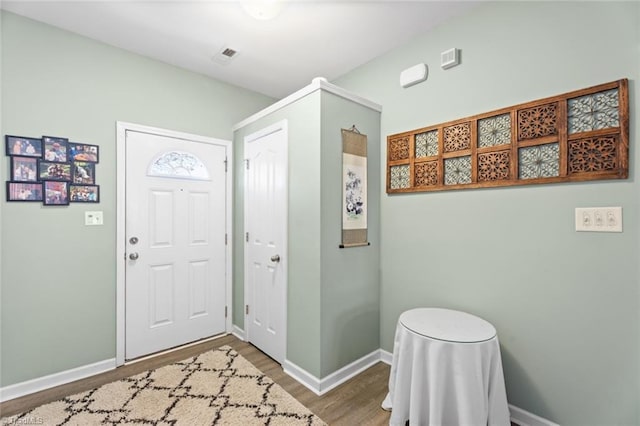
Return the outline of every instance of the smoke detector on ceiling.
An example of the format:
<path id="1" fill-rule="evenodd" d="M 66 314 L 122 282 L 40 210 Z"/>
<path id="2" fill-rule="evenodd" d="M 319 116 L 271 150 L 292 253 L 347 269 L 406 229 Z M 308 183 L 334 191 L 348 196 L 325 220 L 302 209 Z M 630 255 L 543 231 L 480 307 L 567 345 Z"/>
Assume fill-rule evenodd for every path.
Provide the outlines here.
<path id="1" fill-rule="evenodd" d="M 223 65 L 227 64 L 233 59 L 237 56 L 238 52 L 231 48 L 227 47 L 223 47 L 217 54 L 212 57 L 213 61 Z"/>

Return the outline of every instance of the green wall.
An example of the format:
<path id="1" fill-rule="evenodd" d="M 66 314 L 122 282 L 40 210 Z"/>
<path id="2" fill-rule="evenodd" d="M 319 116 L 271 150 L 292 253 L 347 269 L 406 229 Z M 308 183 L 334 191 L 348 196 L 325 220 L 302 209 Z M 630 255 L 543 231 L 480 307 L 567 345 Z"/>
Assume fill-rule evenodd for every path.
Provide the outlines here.
<path id="1" fill-rule="evenodd" d="M 287 342 L 286 359 L 320 379 L 379 348 L 379 201 L 380 197 L 379 174 L 380 159 L 379 155 L 380 113 L 320 89 L 236 131 L 234 138 L 236 166 L 234 265 L 234 325 L 244 328 L 243 219 L 243 179 L 242 154 L 244 137 L 284 119 L 288 121 L 289 143 L 289 192 Z M 354 123 L 368 138 L 369 209 L 368 214 L 370 247 L 340 249 L 341 238 L 342 180 L 342 153 L 341 128 L 350 128 Z"/>
<path id="2" fill-rule="evenodd" d="M 244 239 L 244 190 L 243 146 L 244 137 L 285 119 L 288 123 L 289 146 L 288 150 L 289 196 L 288 217 L 289 221 L 288 240 L 287 334 L 286 358 L 318 377 L 321 354 L 319 337 L 321 328 L 320 315 L 320 284 L 321 276 L 319 259 L 320 253 L 320 187 L 321 183 L 320 160 L 320 92 L 315 92 L 269 115 L 239 129 L 234 134 L 234 152 L 236 173 L 234 227 L 234 325 L 244 329 Z"/>
<path id="3" fill-rule="evenodd" d="M 381 343 L 384 350 L 391 351 L 397 318 L 404 310 L 423 305 L 463 310 L 486 318 L 496 326 L 500 339 L 509 403 L 563 425 L 640 425 L 638 409 L 640 399 L 639 250 L 638 123 L 637 100 L 640 93 L 640 2 L 496 2 L 479 6 L 465 16 L 452 19 L 421 37 L 374 60 L 334 82 L 383 105 L 381 137 L 509 106 L 623 78 L 630 81 L 630 177 L 625 180 L 381 196 Z M 623 206 L 624 234 L 578 233 L 574 231 L 574 207 Z M 423 61 L 430 66 L 428 81 L 405 90 L 398 85 L 400 71 Z M 440 52 L 454 47 L 462 49 L 462 65 L 445 71 L 439 68 Z M 382 163 L 381 182 L 385 177 Z"/>
<path id="4" fill-rule="evenodd" d="M 115 357 L 116 297 L 115 255 L 116 251 L 116 134 L 116 121 L 125 121 L 231 140 L 233 124 L 272 103 L 273 99 L 115 48 L 6 12 L 2 12 L 2 133 L 37 137 L 44 135 L 68 137 L 73 141 L 100 145 L 100 161 L 96 170 L 97 183 L 101 185 L 101 202 L 97 205 L 74 204 L 67 207 L 45 207 L 36 203 L 1 203 L 2 234 L 0 387 Z M 86 210 L 104 210 L 105 226 L 91 227 L 83 226 Z M 7 157 L 1 163 L 1 176 L 9 177 Z"/>
<path id="5" fill-rule="evenodd" d="M 321 200 L 322 213 L 321 224 L 321 322 L 321 374 L 317 377 L 324 377 L 379 348 L 380 318 L 380 223 L 379 219 L 380 185 L 380 113 L 328 92 L 322 91 L 321 124 L 322 134 L 321 151 L 322 177 Z M 340 249 L 342 221 L 342 152 L 341 129 L 349 129 L 354 125 L 363 134 L 367 135 L 368 203 L 367 212 L 368 239 L 371 246 Z"/>

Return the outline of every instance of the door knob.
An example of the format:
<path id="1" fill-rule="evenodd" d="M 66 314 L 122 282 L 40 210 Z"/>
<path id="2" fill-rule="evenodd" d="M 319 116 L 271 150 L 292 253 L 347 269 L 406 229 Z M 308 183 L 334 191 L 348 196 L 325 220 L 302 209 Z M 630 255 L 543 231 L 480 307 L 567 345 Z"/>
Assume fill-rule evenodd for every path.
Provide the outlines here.
<path id="1" fill-rule="evenodd" d="M 138 238 L 134 236 L 135 237 L 131 237 L 129 241 L 130 243 L 130 244 L 134 245 L 138 243 Z"/>
<path id="2" fill-rule="evenodd" d="M 129 255 L 129 259 L 132 260 L 137 260 L 139 258 L 139 254 L 137 253 L 132 253 Z"/>
<path id="3" fill-rule="evenodd" d="M 280 260 L 280 256 L 276 254 L 277 255 L 271 256 L 270 260 L 273 262 L 279 262 Z"/>

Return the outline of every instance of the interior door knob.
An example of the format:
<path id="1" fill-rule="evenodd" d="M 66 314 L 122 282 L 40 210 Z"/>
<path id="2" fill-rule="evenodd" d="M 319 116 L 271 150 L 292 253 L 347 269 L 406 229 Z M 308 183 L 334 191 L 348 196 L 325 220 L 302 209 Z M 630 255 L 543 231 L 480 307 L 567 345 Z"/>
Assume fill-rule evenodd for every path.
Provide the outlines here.
<path id="1" fill-rule="evenodd" d="M 132 253 L 129 255 L 129 259 L 132 260 L 137 260 L 139 258 L 139 254 L 136 252 L 137 253 Z"/>
<path id="2" fill-rule="evenodd" d="M 271 256 L 270 260 L 273 262 L 279 262 L 280 260 L 280 256 L 276 254 L 277 255 Z"/>

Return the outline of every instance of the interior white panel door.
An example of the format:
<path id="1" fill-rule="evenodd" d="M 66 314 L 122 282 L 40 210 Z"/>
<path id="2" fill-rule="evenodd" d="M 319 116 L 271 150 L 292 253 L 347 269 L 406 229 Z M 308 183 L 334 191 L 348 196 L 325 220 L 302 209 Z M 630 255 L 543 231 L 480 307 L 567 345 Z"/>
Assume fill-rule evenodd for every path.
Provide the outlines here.
<path id="1" fill-rule="evenodd" d="M 125 359 L 131 359 L 225 332 L 226 249 L 225 244 L 226 220 L 226 146 L 129 130 L 126 134 L 126 214 L 125 331 Z"/>
<path id="2" fill-rule="evenodd" d="M 288 141 L 286 121 L 256 133 L 245 138 L 245 156 L 247 163 L 245 170 L 245 229 L 247 233 L 245 241 L 245 299 L 248 306 L 245 319 L 246 336 L 250 342 L 277 361 L 283 364 L 286 353 L 287 259 L 287 147 Z"/>

